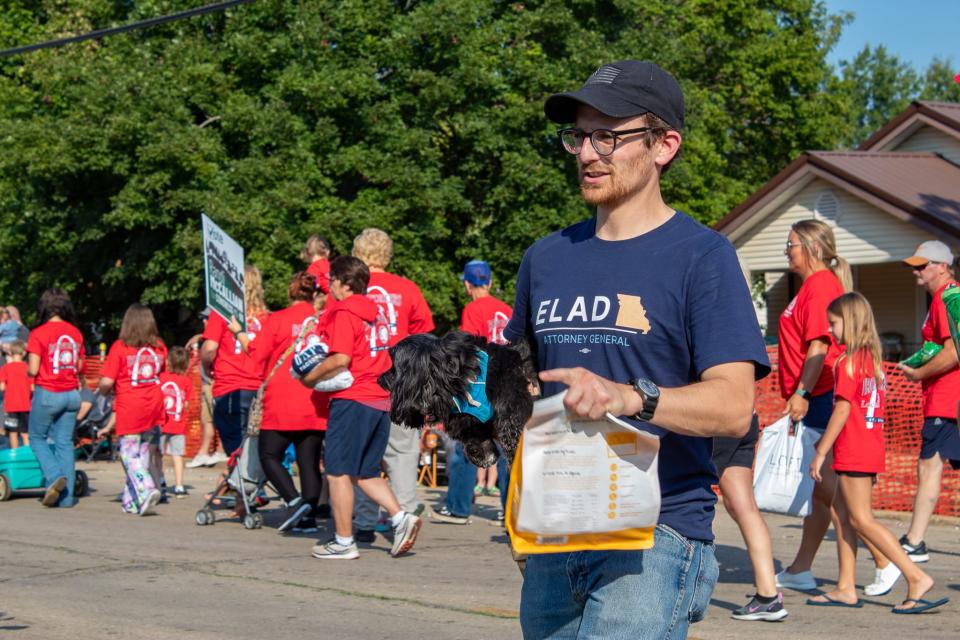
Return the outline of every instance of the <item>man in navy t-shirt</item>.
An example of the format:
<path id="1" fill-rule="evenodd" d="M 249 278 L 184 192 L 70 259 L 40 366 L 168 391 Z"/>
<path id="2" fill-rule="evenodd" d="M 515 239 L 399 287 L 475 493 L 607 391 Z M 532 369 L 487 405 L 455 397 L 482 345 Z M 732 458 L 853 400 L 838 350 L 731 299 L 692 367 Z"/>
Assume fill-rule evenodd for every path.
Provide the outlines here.
<path id="1" fill-rule="evenodd" d="M 608 411 L 661 436 L 659 465 L 662 505 L 653 548 L 645 551 L 598 551 L 533 555 L 527 560 L 520 615 L 525 639 L 581 637 L 686 638 L 688 623 L 702 619 L 719 572 L 711 540 L 716 498 L 710 488 L 717 480 L 711 460 L 712 436 L 742 436 L 750 426 L 756 381 L 770 370 L 750 296 L 732 246 L 725 238 L 665 204 L 660 193 L 660 176 L 679 152 L 684 114 L 683 96 L 676 79 L 651 62 L 623 61 L 601 66 L 577 92 L 550 96 L 544 110 L 553 122 L 575 124 L 559 133 L 564 148 L 576 157 L 583 200 L 597 207 L 596 216 L 540 240 L 527 250 L 518 273 L 515 309 L 504 336 L 511 341 L 528 339 L 535 353 L 545 397 L 567 390 L 565 405 L 576 414 L 598 418 Z"/>

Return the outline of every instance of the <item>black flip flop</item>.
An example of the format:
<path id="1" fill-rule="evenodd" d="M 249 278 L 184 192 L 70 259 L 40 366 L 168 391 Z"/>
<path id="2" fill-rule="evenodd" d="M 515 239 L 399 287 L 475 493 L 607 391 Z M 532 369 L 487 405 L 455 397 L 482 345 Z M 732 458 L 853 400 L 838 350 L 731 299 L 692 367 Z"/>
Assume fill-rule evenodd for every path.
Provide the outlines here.
<path id="1" fill-rule="evenodd" d="M 914 603 L 915 606 L 907 609 L 899 608 L 895 607 L 891 609 L 894 614 L 919 614 L 941 606 L 949 602 L 949 598 L 945 597 L 935 601 L 931 601 L 923 599 L 918 599 L 908 598 L 900 604 Z"/>
<path id="2" fill-rule="evenodd" d="M 863 608 L 863 602 L 858 600 L 856 603 L 851 604 L 832 599 L 827 594 L 820 594 L 827 600 L 824 602 L 818 601 L 811 599 L 806 599 L 806 604 L 812 606 L 838 607 L 849 608 Z"/>

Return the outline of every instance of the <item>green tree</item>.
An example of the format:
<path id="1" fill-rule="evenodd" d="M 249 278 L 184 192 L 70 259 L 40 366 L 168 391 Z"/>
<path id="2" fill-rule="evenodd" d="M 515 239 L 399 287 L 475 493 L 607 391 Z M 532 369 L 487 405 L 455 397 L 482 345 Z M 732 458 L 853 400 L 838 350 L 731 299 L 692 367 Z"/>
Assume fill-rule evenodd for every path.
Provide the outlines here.
<path id="1" fill-rule="evenodd" d="M 455 323 L 463 301 L 456 277 L 465 261 L 479 256 L 491 262 L 506 299 L 512 299 L 514 274 L 525 249 L 533 240 L 589 214 L 577 194 L 573 161 L 559 148 L 554 126 L 543 117 L 542 101 L 553 92 L 577 88 L 599 64 L 622 58 L 654 59 L 681 79 L 688 112 L 682 159 L 664 176 L 666 200 L 705 222 L 716 220 L 805 148 L 832 148 L 845 132 L 847 100 L 825 59 L 844 22 L 815 0 L 650 0 L 547 0 L 508 3 L 495 0 L 262 0 L 227 12 L 12 59 L 0 66 L 0 294 L 28 308 L 43 289 L 55 283 L 71 291 L 84 317 L 115 328 L 124 308 L 137 298 L 153 305 L 165 325 L 191 324 L 202 303 L 199 214 L 205 211 L 246 248 L 250 260 L 263 270 L 270 305 L 281 307 L 299 247 L 309 233 L 329 235 L 339 253 L 349 252 L 352 237 L 367 225 L 383 228 L 395 238 L 394 270 L 420 283 L 442 327 Z M 43 1 L 6 3 L 14 8 L 0 14 L 0 37 L 13 44 L 116 24 L 197 5 L 183 0 L 120 2 L 107 0 Z"/>
<path id="2" fill-rule="evenodd" d="M 935 58 L 925 72 L 923 78 L 923 87 L 920 93 L 920 99 L 927 100 L 960 103 L 960 83 L 955 78 L 958 70 L 953 64 L 951 58 Z"/>
<path id="3" fill-rule="evenodd" d="M 866 45 L 852 61 L 840 62 L 842 78 L 841 91 L 849 101 L 849 120 L 847 132 L 841 142 L 846 147 L 856 147 L 906 107 L 918 95 L 922 82 L 910 65 L 887 51 L 886 46 L 880 45 L 874 48 Z"/>

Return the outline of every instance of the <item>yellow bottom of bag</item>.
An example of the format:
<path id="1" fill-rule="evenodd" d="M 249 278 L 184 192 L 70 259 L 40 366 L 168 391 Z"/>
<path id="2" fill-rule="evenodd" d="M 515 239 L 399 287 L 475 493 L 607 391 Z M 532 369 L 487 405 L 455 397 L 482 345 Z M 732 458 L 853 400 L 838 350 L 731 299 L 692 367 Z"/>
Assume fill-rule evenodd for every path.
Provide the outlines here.
<path id="1" fill-rule="evenodd" d="M 518 531 L 517 527 L 522 483 L 522 457 L 523 437 L 521 434 L 511 471 L 505 517 L 505 524 L 515 554 L 540 554 L 595 550 L 596 551 L 621 550 L 644 550 L 654 546 L 654 527 L 635 528 L 609 532 L 559 535 L 555 534 L 542 535 L 534 532 Z"/>

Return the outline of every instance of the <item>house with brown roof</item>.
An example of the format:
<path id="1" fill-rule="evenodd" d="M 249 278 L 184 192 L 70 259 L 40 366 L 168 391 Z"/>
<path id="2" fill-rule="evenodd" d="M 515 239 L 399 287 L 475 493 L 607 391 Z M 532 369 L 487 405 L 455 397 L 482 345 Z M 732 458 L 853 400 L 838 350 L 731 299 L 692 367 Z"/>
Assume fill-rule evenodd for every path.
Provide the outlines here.
<path id="1" fill-rule="evenodd" d="M 940 240 L 960 251 L 960 103 L 916 101 L 852 152 L 809 151 L 802 154 L 714 226 L 730 239 L 764 291 L 757 313 L 768 337 L 776 337 L 779 316 L 799 288 L 800 281 L 786 271 L 785 242 L 793 222 L 816 217 L 833 226 L 839 254 L 851 264 L 855 288 L 870 300 L 890 358 L 910 354 L 920 343 L 920 331 L 929 302 L 925 291 L 916 285 L 914 275 L 899 262 L 912 254 L 918 244 L 931 239 Z"/>

